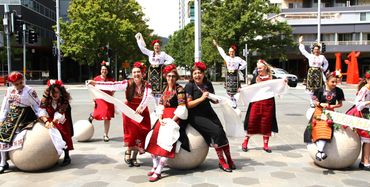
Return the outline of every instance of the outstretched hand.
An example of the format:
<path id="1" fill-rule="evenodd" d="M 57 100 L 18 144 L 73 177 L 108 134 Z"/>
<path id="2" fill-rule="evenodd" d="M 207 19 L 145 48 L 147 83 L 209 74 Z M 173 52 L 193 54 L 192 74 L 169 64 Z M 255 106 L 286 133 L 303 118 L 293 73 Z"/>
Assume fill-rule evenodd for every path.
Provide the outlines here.
<path id="1" fill-rule="evenodd" d="M 213 44 L 217 47 L 218 46 L 217 42 L 213 39 Z"/>
<path id="2" fill-rule="evenodd" d="M 90 84 L 94 86 L 96 85 L 96 81 L 92 80 L 87 80 L 86 83 L 86 85 L 89 85 Z"/>
<path id="3" fill-rule="evenodd" d="M 136 34 L 135 37 L 137 40 L 141 40 L 142 36 L 142 34 L 140 32 Z"/>
<path id="4" fill-rule="evenodd" d="M 303 36 L 300 36 L 299 39 L 299 40 L 300 45 L 303 41 Z"/>

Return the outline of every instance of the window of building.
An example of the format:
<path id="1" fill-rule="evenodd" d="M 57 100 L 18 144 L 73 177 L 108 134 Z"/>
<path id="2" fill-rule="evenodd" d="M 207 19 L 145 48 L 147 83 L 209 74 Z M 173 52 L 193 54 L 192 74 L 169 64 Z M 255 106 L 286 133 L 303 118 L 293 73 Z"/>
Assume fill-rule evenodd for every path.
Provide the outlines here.
<path id="1" fill-rule="evenodd" d="M 289 3 L 288 5 L 289 9 L 290 9 L 294 8 L 293 3 Z"/>
<path id="2" fill-rule="evenodd" d="M 341 33 L 339 34 L 338 35 L 338 41 L 352 41 L 353 39 L 353 34 L 351 33 Z"/>
<path id="3" fill-rule="evenodd" d="M 360 15 L 360 21 L 366 21 L 366 12 L 361 12 Z"/>

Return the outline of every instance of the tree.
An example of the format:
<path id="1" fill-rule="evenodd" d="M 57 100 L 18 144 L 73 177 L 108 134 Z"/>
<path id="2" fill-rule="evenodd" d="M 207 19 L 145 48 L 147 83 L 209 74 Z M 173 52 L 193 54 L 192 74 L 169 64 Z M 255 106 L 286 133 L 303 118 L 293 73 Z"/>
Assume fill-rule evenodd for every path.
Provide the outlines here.
<path id="1" fill-rule="evenodd" d="M 223 62 L 216 49 L 211 43 L 214 38 L 226 51 L 231 44 L 235 44 L 241 49 L 247 44 L 250 51 L 257 51 L 258 57 L 266 59 L 277 58 L 282 59 L 286 58 L 284 51 L 287 47 L 294 45 L 292 37 L 292 30 L 288 24 L 284 22 L 277 22 L 267 19 L 267 15 L 275 14 L 279 14 L 279 8 L 273 5 L 270 5 L 268 0 L 202 0 L 202 61 L 206 62 L 209 66 L 215 63 L 222 64 Z M 175 33 L 170 39 L 169 43 L 181 42 L 178 47 L 187 48 L 182 45 L 190 45 L 190 42 L 183 42 L 191 39 L 194 40 L 194 36 L 188 33 L 194 34 L 194 30 L 189 30 L 194 27 L 189 26 Z M 172 56 L 180 58 L 184 52 L 176 48 L 168 51 Z M 242 56 L 242 49 L 238 51 L 237 55 Z M 262 36 L 262 40 L 256 40 L 256 36 Z M 194 59 L 190 55 L 185 58 Z M 189 34 L 177 34 L 184 32 Z"/>
<path id="2" fill-rule="evenodd" d="M 68 56 L 75 60 L 81 64 L 87 64 L 91 65 L 102 60 L 106 60 L 107 56 L 98 56 L 100 48 L 109 44 L 109 46 L 114 54 L 118 55 L 117 61 L 120 62 L 127 60 L 130 62 L 138 60 L 138 54 L 141 54 L 137 46 L 135 37 L 133 36 L 140 31 L 147 40 L 153 37 L 149 34 L 153 31 L 149 29 L 140 6 L 135 0 L 72 0 L 69 7 L 68 14 L 68 20 L 65 21 L 61 20 L 61 38 L 63 42 L 61 49 L 65 56 Z"/>

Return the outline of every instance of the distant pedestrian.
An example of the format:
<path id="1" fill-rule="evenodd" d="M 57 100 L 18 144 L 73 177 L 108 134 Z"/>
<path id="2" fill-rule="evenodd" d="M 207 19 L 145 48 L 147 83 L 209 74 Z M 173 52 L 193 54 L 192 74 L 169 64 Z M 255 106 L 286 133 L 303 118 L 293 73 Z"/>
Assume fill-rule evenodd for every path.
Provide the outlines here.
<path id="1" fill-rule="evenodd" d="M 94 102 L 95 103 L 94 112 L 90 115 L 89 120 L 91 123 L 93 119 L 98 120 L 104 120 L 104 130 L 103 141 L 108 142 L 110 139 L 108 135 L 109 135 L 110 123 L 111 119 L 114 118 L 114 114 L 115 110 L 114 105 L 102 99 L 95 99 Z M 104 60 L 101 64 L 100 75 L 97 76 L 92 80 L 97 81 L 114 81 L 114 79 L 110 76 L 109 65 Z M 108 91 L 104 90 L 102 91 L 108 94 L 108 95 L 113 96 L 114 92 L 115 91 Z"/>

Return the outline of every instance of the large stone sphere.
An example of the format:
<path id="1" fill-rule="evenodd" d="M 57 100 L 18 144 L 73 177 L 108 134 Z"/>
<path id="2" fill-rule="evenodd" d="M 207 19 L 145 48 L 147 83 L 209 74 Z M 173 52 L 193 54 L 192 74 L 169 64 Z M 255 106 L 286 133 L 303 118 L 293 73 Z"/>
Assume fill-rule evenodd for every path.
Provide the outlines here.
<path id="1" fill-rule="evenodd" d="M 209 148 L 208 144 L 205 141 L 199 132 L 194 129 L 191 125 L 187 125 L 186 133 L 189 139 L 190 148 L 191 152 L 189 152 L 181 148 L 179 152 L 175 154 L 175 158 L 174 159 L 170 159 L 168 160 L 168 164 L 170 168 L 179 169 L 192 169 L 197 167 L 202 164 L 207 156 Z"/>
<path id="2" fill-rule="evenodd" d="M 9 156 L 14 165 L 21 170 L 26 171 L 38 171 L 49 168 L 53 167 L 57 163 L 59 156 L 51 139 L 48 129 L 44 127 L 41 123 L 36 123 L 32 130 L 28 130 L 25 136 L 24 140 L 23 147 L 20 149 L 13 150 L 9 152 Z"/>
<path id="3" fill-rule="evenodd" d="M 87 120 L 79 120 L 73 125 L 74 131 L 74 136 L 77 140 L 77 141 L 81 142 L 88 141 L 93 137 L 94 133 L 94 128 L 92 124 Z"/>
<path id="4" fill-rule="evenodd" d="M 360 153 L 361 149 L 361 145 L 360 138 L 356 132 L 354 132 L 349 128 L 344 129 L 342 128 L 338 130 L 334 130 L 334 134 L 331 142 L 326 144 L 324 148 L 324 152 L 329 156 L 325 160 L 319 161 L 315 159 L 317 151 L 317 147 L 314 143 L 306 145 L 311 157 L 314 161 L 315 164 L 324 168 L 333 169 L 341 169 L 349 167 L 355 163 Z"/>

